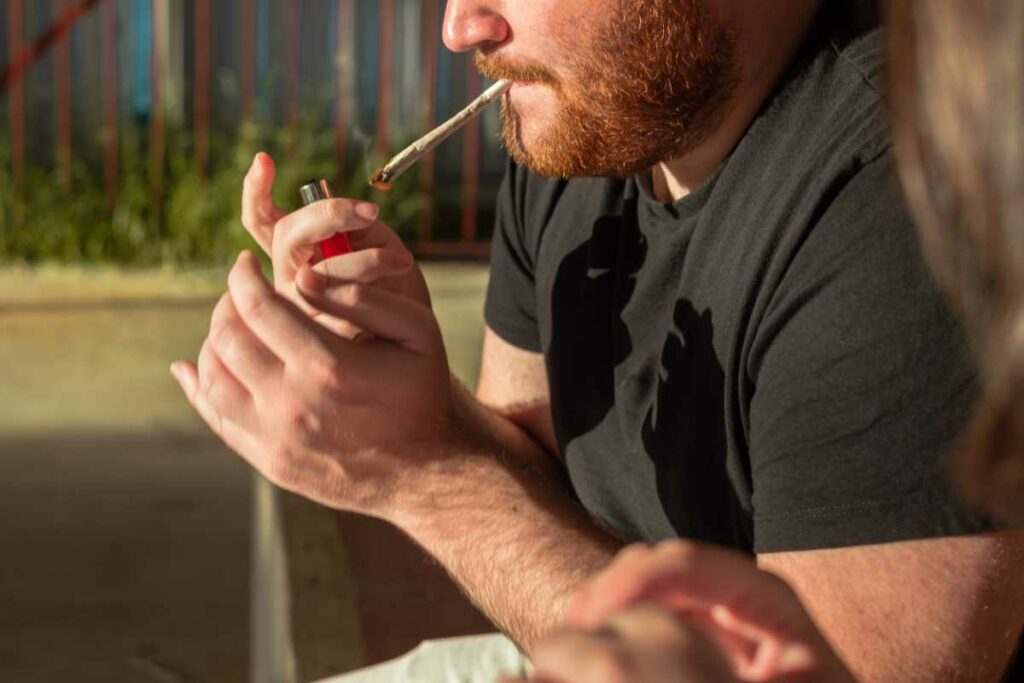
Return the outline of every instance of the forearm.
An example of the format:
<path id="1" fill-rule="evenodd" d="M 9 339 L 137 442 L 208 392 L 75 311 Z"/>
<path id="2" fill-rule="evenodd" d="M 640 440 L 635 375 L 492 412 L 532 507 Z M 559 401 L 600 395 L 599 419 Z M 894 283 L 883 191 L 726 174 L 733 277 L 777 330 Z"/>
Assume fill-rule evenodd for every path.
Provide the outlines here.
<path id="1" fill-rule="evenodd" d="M 1024 602 L 1024 584 L 1019 569 L 1024 553 L 1024 532 L 998 532 L 994 533 L 814 551 L 761 555 L 758 564 L 790 582 L 820 627 L 860 681 L 999 681 L 1020 635 Z"/>
<path id="2" fill-rule="evenodd" d="M 559 464 L 514 424 L 477 403 L 465 389 L 459 388 L 461 416 L 473 438 L 466 439 L 463 453 L 439 461 L 432 469 L 426 490 L 441 492 L 424 495 L 392 520 L 441 563 L 475 603 L 527 652 L 536 639 L 562 623 L 569 598 L 586 578 L 608 564 L 622 544 L 596 526 L 569 493 Z"/>

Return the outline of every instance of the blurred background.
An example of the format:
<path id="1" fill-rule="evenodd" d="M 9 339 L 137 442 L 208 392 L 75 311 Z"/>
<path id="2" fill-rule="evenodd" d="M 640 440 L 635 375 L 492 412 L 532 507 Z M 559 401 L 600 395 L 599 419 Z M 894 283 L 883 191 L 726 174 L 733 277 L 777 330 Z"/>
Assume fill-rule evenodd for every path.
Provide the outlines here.
<path id="1" fill-rule="evenodd" d="M 0 0 L 0 422 L 0 680 L 158 681 L 309 680 L 393 657 L 424 638 L 488 630 L 437 568 L 399 534 L 371 520 L 326 511 L 269 488 L 212 437 L 181 397 L 166 369 L 172 360 L 196 355 L 230 263 L 241 248 L 255 248 L 240 225 L 240 183 L 256 151 L 268 151 L 278 163 L 277 202 L 297 208 L 298 186 L 310 177 L 329 177 L 339 194 L 378 200 L 386 220 L 422 259 L 456 374 L 474 383 L 482 328 L 481 312 L 494 199 L 504 163 L 496 108 L 452 139 L 387 193 L 372 192 L 365 182 L 378 163 L 465 105 L 486 86 L 465 56 L 449 54 L 439 43 L 444 0 Z"/>

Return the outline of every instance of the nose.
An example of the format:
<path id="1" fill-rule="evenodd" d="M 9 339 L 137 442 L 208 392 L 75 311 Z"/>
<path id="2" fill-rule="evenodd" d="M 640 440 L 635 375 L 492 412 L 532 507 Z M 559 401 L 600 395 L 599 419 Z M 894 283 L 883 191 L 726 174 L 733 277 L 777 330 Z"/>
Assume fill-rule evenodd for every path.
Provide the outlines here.
<path id="1" fill-rule="evenodd" d="M 494 8 L 495 0 L 448 0 L 443 27 L 443 39 L 446 46 L 454 52 L 464 52 L 476 49 L 496 46 L 502 44 L 509 38 L 510 28 L 505 18 Z"/>

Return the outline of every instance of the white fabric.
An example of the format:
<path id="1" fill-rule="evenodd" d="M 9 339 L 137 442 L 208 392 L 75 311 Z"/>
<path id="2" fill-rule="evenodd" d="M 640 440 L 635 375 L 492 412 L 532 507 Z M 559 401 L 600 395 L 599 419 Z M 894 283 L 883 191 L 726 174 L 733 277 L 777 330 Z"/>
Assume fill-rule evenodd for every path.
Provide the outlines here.
<path id="1" fill-rule="evenodd" d="M 425 641 L 412 651 L 398 658 L 375 666 L 323 680 L 319 683 L 494 683 L 505 676 L 525 676 L 529 672 L 527 659 L 508 638 L 500 634 L 487 634 L 476 636 L 431 640 Z"/>

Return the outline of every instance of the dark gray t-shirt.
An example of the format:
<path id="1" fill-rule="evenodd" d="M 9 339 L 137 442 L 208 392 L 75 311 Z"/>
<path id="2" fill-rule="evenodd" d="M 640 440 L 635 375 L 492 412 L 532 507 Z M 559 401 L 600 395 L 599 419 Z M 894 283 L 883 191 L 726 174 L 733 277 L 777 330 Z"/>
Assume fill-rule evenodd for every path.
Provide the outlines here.
<path id="1" fill-rule="evenodd" d="M 880 93 L 883 38 L 875 31 L 844 40 L 816 33 L 737 146 L 712 177 L 690 195 L 670 205 L 655 201 L 645 179 L 548 180 L 511 167 L 500 194 L 485 320 L 507 342 L 545 355 L 558 445 L 576 494 L 594 518 L 626 540 L 690 537 L 760 553 L 865 544 L 972 532 L 990 528 L 958 503 L 947 481 L 946 455 L 967 420 L 975 393 L 975 373 L 962 329 L 930 277 L 895 177 L 888 127 Z"/>

